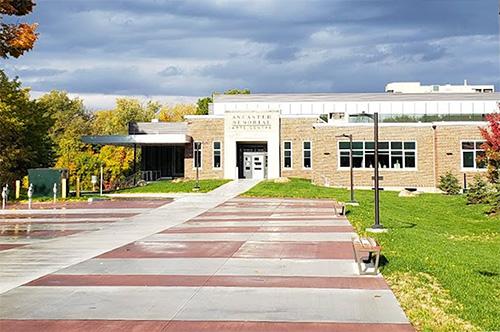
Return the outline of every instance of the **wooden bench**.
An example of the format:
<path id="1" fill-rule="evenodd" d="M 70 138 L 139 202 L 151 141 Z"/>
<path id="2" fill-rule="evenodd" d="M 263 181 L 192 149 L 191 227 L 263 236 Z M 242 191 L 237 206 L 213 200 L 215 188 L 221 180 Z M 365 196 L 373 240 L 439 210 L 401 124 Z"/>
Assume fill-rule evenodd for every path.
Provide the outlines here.
<path id="1" fill-rule="evenodd" d="M 14 235 L 18 235 L 20 233 L 24 233 L 29 234 L 31 231 L 31 224 L 22 224 L 14 223 L 10 225 L 1 225 L 0 228 L 0 234 L 4 234 L 6 233 Z"/>
<path id="2" fill-rule="evenodd" d="M 337 216 L 345 216 L 345 210 L 346 212 L 345 204 L 340 202 L 334 202 L 334 214 Z"/>
<path id="3" fill-rule="evenodd" d="M 368 237 L 362 237 L 360 238 L 353 238 L 352 242 L 353 246 L 355 260 L 358 266 L 359 272 L 361 274 L 370 274 L 377 275 L 381 249 L 381 246 L 377 243 L 375 239 Z M 366 256 L 368 261 L 373 261 L 373 256 L 375 256 L 374 265 L 374 271 L 368 272 L 366 267 L 363 271 L 362 265 L 362 261 Z"/>

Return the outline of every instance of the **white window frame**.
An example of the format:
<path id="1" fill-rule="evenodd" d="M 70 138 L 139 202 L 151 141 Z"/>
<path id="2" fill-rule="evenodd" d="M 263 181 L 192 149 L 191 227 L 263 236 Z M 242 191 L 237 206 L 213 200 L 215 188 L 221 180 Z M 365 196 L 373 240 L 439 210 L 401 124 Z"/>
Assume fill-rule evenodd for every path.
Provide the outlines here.
<path id="1" fill-rule="evenodd" d="M 217 140 L 212 142 L 212 159 L 213 169 L 218 170 L 222 168 L 222 142 Z M 220 165 L 221 166 L 217 167 L 215 165 L 215 152 L 218 151 L 219 151 Z M 220 146 L 219 149 L 215 149 L 215 143 L 219 143 Z"/>
<path id="2" fill-rule="evenodd" d="M 193 169 L 196 169 L 196 153 L 195 144 L 198 143 L 200 144 L 200 150 L 199 148 L 200 154 L 200 164 L 199 169 L 202 169 L 203 165 L 203 146 L 202 141 L 193 141 L 193 146 L 192 144 L 193 152 Z"/>
<path id="3" fill-rule="evenodd" d="M 308 140 L 304 140 L 303 142 L 302 140 L 302 169 L 305 170 L 312 170 L 313 166 L 313 154 L 312 156 L 313 146 L 312 141 Z M 304 147 L 304 143 L 306 143 L 307 141 L 310 145 L 310 149 L 308 149 L 310 152 L 310 167 L 305 167 L 305 151 L 307 151 Z"/>
<path id="4" fill-rule="evenodd" d="M 485 151 L 482 149 L 477 149 L 476 147 L 476 143 L 481 142 L 479 143 L 484 143 L 485 142 L 484 138 L 483 140 L 479 139 L 462 139 L 464 140 L 460 140 L 460 168 L 462 172 L 483 172 L 487 171 L 487 167 L 481 168 L 477 168 L 476 153 L 479 151 Z M 464 167 L 464 152 L 473 152 L 474 156 L 474 167 Z M 474 149 L 472 150 L 464 150 L 463 147 L 463 143 L 465 142 L 470 142 L 474 143 Z"/>
<path id="5" fill-rule="evenodd" d="M 389 164 L 391 163 L 392 151 L 391 142 L 402 142 L 402 149 L 393 149 L 398 151 L 402 151 L 402 155 L 403 165 L 399 168 L 379 168 L 380 171 L 412 171 L 410 172 L 418 171 L 418 142 L 415 140 L 383 140 L 378 143 L 387 142 L 388 144 L 388 149 L 383 150 L 388 151 L 389 159 Z M 366 160 L 366 151 L 375 151 L 370 149 L 367 150 L 365 147 L 365 142 L 374 142 L 370 140 L 353 140 L 353 144 L 361 142 L 363 143 L 363 149 L 354 149 L 358 151 L 363 151 L 363 160 L 362 167 L 358 168 L 354 168 L 354 170 L 364 171 L 369 170 L 373 170 L 373 168 L 368 167 L 367 168 L 365 164 Z M 345 151 L 349 152 L 349 149 L 340 149 L 340 142 L 347 142 L 344 140 L 339 140 L 337 143 L 337 169 L 343 171 L 351 169 L 349 166 L 341 166 L 341 151 Z M 404 167 L 405 163 L 405 151 L 414 152 L 415 162 L 415 167 Z M 415 149 L 410 149 L 404 150 L 404 144 L 405 142 L 415 144 Z"/>
<path id="6" fill-rule="evenodd" d="M 283 141 L 283 168 L 287 170 L 292 170 L 293 168 L 293 142 L 290 140 L 285 140 L 287 141 Z M 290 154 L 290 167 L 286 167 L 285 160 L 285 151 L 289 150 L 285 148 L 285 143 L 290 143 L 290 150 L 289 148 Z"/>

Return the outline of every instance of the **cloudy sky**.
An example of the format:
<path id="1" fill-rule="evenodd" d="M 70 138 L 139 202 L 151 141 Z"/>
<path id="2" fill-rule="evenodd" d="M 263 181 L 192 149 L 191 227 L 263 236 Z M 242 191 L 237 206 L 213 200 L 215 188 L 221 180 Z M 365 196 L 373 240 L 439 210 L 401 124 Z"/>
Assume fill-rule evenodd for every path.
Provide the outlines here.
<path id="1" fill-rule="evenodd" d="M 33 51 L 18 59 L 0 60 L 10 76 L 16 75 L 37 94 L 54 89 L 64 90 L 83 97 L 91 108 L 108 107 L 117 95 L 138 96 L 169 101 L 192 101 L 197 97 L 232 88 L 248 88 L 253 92 L 381 92 L 389 81 L 420 81 L 424 83 L 461 83 L 465 78 L 471 83 L 492 83 L 500 90 L 499 0 L 323 0 L 313 1 L 284 0 L 240 1 L 235 0 L 189 1 L 140 0 L 38 0 L 33 15 L 20 19 L 39 23 L 39 39 Z"/>

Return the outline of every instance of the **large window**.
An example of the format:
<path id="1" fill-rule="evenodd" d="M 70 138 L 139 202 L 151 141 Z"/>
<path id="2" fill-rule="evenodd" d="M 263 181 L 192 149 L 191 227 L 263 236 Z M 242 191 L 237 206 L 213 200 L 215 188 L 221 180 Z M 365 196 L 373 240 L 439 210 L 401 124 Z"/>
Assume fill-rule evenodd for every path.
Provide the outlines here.
<path id="1" fill-rule="evenodd" d="M 214 141 L 213 144 L 213 168 L 221 168 L 221 142 L 219 141 Z"/>
<path id="2" fill-rule="evenodd" d="M 461 144 L 462 166 L 463 169 L 468 169 L 472 170 L 477 169 L 485 169 L 486 165 L 485 161 L 480 161 L 477 159 L 484 156 L 484 151 L 481 147 L 484 141 L 471 140 L 469 141 L 462 141 Z"/>
<path id="3" fill-rule="evenodd" d="M 284 141 L 283 144 L 283 167 L 286 168 L 292 168 L 292 142 L 290 141 Z"/>
<path id="4" fill-rule="evenodd" d="M 416 142 L 412 141 L 384 141 L 379 143 L 379 167 L 387 169 L 415 169 L 416 165 Z M 353 141 L 353 168 L 373 168 L 375 163 L 374 150 L 375 145 L 373 141 Z M 349 166 L 350 149 L 348 141 L 339 141 L 339 164 L 341 168 L 348 168 Z"/>
<path id="5" fill-rule="evenodd" d="M 303 168 L 308 169 L 312 168 L 312 143 L 309 141 L 304 141 L 303 144 Z"/>
<path id="6" fill-rule="evenodd" d="M 202 143 L 200 142 L 193 142 L 193 147 L 194 161 L 193 166 L 194 168 L 198 167 L 201 168 L 202 166 Z"/>

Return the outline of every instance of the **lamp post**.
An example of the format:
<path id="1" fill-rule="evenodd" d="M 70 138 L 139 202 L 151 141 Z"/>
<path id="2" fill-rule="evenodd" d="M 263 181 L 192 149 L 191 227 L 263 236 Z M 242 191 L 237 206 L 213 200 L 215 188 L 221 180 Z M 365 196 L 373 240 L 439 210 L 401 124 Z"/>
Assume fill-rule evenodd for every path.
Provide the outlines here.
<path id="1" fill-rule="evenodd" d="M 384 228 L 380 221 L 380 210 L 379 179 L 380 181 L 379 172 L 378 150 L 379 148 L 379 121 L 378 112 L 374 112 L 373 115 L 363 112 L 360 114 L 355 114 L 350 116 L 365 116 L 373 119 L 374 123 L 374 174 L 373 178 L 374 182 L 374 205 L 375 221 L 371 228 L 376 231 L 382 231 Z"/>
<path id="2" fill-rule="evenodd" d="M 353 167 L 353 138 L 352 134 L 343 134 L 335 137 L 342 137 L 349 138 L 349 146 L 350 154 L 349 158 L 350 174 L 350 200 L 348 203 L 354 204 L 358 203 L 357 202 L 354 197 L 354 188 Z"/>
<path id="3" fill-rule="evenodd" d="M 201 142 L 195 142 L 194 144 L 195 152 L 194 159 L 196 170 L 196 181 L 195 185 L 193 189 L 195 191 L 199 191 L 200 187 L 199 180 L 199 168 L 201 160 L 200 147 L 201 149 Z"/>

